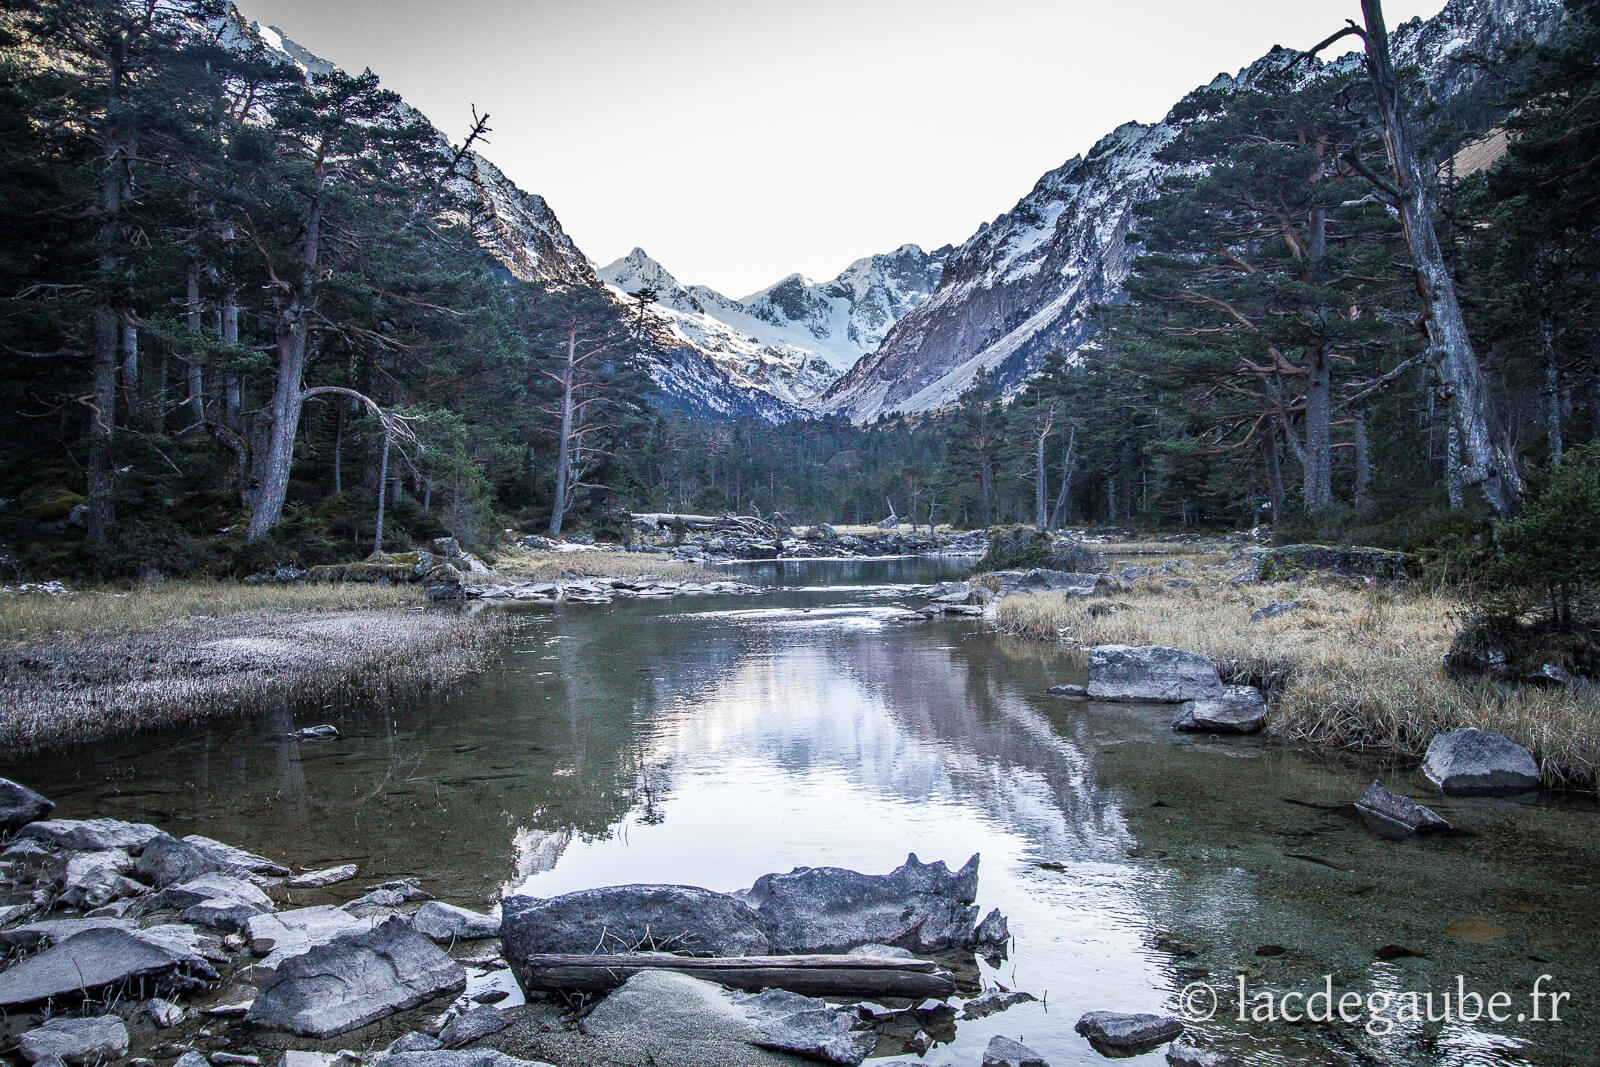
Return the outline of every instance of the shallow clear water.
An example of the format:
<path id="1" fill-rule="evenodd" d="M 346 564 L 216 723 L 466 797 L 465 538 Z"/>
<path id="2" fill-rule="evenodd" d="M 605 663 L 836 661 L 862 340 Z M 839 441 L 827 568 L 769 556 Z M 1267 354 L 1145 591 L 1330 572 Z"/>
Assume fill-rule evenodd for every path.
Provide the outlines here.
<path id="1" fill-rule="evenodd" d="M 882 873 L 914 853 L 956 865 L 981 852 L 980 906 L 1005 911 L 1016 939 L 1010 960 L 982 975 L 1045 1000 L 963 1024 L 925 1060 L 973 1065 L 992 1033 L 1022 1038 L 1059 1067 L 1103 1061 L 1071 1028 L 1084 1010 L 1177 1011 L 1180 992 L 1197 980 L 1220 989 L 1221 1010 L 1194 1030 L 1256 1064 L 1592 1064 L 1600 1062 L 1600 966 L 1594 953 L 1600 920 L 1600 816 L 1588 803 L 1433 800 L 1420 775 L 1269 747 L 1257 739 L 1201 740 L 1170 733 L 1171 709 L 1083 704 L 1046 695 L 1078 670 L 1066 650 L 1003 639 L 973 620 L 896 621 L 922 584 L 961 572 L 959 561 L 750 564 L 737 573 L 781 588 L 763 597 L 632 601 L 528 610 L 500 665 L 450 697 L 384 707 L 265 708 L 260 715 L 30 761 L 4 770 L 57 798 L 62 816 L 111 815 L 216 837 L 303 867 L 359 862 L 363 879 L 315 897 L 320 902 L 389 876 L 416 875 L 440 897 L 480 908 L 508 886 L 541 895 L 622 882 L 683 882 L 727 891 L 796 865 L 835 865 Z M 1337 995 L 1455 990 L 1459 974 L 1469 992 L 1510 994 L 1508 1021 L 1395 1022 L 1391 1028 L 1239 1020 L 1239 979 L 1254 1008 L 1264 993 L 1317 992 L 1329 975 Z M 1343 809 L 1373 777 L 1418 796 L 1475 835 L 1417 843 L 1373 838 Z M 1570 992 L 1559 1022 L 1516 1021 L 1541 973 L 1543 992 Z M 287 729 L 334 720 L 345 736 L 322 744 L 284 740 Z M 1421 955 L 1378 958 L 1387 945 Z M 1164 1063 L 1159 1051 L 1131 1062 Z"/>

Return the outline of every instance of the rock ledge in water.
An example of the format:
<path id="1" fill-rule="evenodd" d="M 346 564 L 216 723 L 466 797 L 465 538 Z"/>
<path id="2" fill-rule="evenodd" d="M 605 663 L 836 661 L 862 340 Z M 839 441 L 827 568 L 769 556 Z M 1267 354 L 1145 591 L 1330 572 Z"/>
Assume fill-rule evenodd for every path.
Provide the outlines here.
<path id="1" fill-rule="evenodd" d="M 1093 1011 L 1083 1015 L 1073 1028 L 1098 1048 L 1102 1047 L 1122 1052 L 1147 1051 L 1182 1034 L 1184 1030 L 1182 1022 L 1175 1018 L 1146 1013 L 1129 1014 L 1106 1011 Z"/>
<path id="2" fill-rule="evenodd" d="M 1356 807 L 1369 829 L 1383 838 L 1397 839 L 1413 834 L 1444 832 L 1451 830 L 1451 825 L 1443 818 L 1411 798 L 1398 795 L 1385 788 L 1381 783 L 1373 781 L 1356 803 Z"/>
<path id="3" fill-rule="evenodd" d="M 1090 648 L 1088 697 L 1093 700 L 1129 702 L 1179 703 L 1223 696 L 1224 688 L 1216 667 L 1209 659 L 1196 653 L 1158 646 L 1101 645 Z"/>

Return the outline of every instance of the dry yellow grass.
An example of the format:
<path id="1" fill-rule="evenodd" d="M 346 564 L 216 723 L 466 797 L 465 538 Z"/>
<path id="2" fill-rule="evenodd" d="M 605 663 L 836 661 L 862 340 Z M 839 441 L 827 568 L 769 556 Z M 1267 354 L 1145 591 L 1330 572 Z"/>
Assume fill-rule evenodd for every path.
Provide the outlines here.
<path id="1" fill-rule="evenodd" d="M 1441 731 L 1470 726 L 1502 734 L 1529 748 L 1539 761 L 1548 785 L 1593 789 L 1600 764 L 1600 708 L 1592 698 L 1571 690 L 1461 685 L 1446 675 L 1441 661 L 1464 618 L 1464 605 L 1447 591 L 1363 589 L 1328 579 L 1296 583 L 1219 589 L 1172 590 L 1156 582 L 1141 582 L 1119 598 L 1129 609 L 1095 617 L 1087 609 L 1108 601 L 1040 594 L 1007 598 L 996 605 L 998 624 L 1005 631 L 1029 637 L 1066 640 L 1080 646 L 1103 644 L 1161 645 L 1199 652 L 1217 661 L 1227 681 L 1262 685 L 1277 693 L 1279 735 L 1289 741 L 1381 750 L 1419 758 L 1430 737 Z M 1299 601 L 1301 610 L 1256 623 L 1249 616 L 1260 605 L 1283 600 Z"/>
<path id="2" fill-rule="evenodd" d="M 727 577 L 695 565 L 648 553 L 629 553 L 604 550 L 565 552 L 531 549 L 511 545 L 496 550 L 490 564 L 499 573 L 508 578 L 530 581 L 551 581 L 567 578 L 598 577 L 635 579 L 646 578 L 694 582 L 723 580 Z"/>
<path id="3" fill-rule="evenodd" d="M 251 612 L 314 612 L 413 607 L 427 603 L 426 594 L 418 587 L 369 584 L 322 584 L 260 585 L 212 581 L 170 581 L 137 586 L 128 590 L 98 589 L 58 597 L 39 593 L 0 593 L 0 642 L 26 642 L 66 635 L 113 631 L 140 632 L 158 628 L 176 620 L 199 616 L 212 617 Z"/>

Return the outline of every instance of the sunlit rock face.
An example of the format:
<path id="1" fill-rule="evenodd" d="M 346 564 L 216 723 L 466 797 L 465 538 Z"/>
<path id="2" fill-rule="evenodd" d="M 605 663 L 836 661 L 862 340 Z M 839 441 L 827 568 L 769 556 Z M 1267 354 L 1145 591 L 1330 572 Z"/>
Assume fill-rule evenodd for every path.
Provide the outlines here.
<path id="1" fill-rule="evenodd" d="M 1133 258 L 1127 242 L 1137 204 L 1152 197 L 1173 168 L 1155 157 L 1179 132 L 1171 117 L 1153 126 L 1129 123 L 1114 130 L 1085 154 L 1048 173 L 1009 211 L 984 224 L 947 258 L 934 294 L 901 317 L 882 342 L 816 400 L 815 407 L 863 422 L 886 412 L 914 412 L 939 407 L 955 399 L 980 369 L 993 370 L 1003 388 L 1014 389 L 1036 370 L 1043 356 L 1057 346 L 1074 352 L 1092 337 L 1091 309 L 1097 304 L 1118 301 Z M 1564 15 L 1560 0 L 1453 0 L 1435 18 L 1405 23 L 1392 32 L 1396 65 L 1416 67 L 1430 96 L 1446 105 L 1467 99 L 1483 89 L 1484 71 L 1456 59 L 1522 38 L 1549 38 Z M 1219 75 L 1205 89 L 1246 89 L 1290 65 L 1297 53 L 1280 47 L 1235 75 Z M 1297 67 L 1307 78 L 1330 65 L 1319 63 Z M 1347 67 L 1352 56 L 1332 63 Z"/>

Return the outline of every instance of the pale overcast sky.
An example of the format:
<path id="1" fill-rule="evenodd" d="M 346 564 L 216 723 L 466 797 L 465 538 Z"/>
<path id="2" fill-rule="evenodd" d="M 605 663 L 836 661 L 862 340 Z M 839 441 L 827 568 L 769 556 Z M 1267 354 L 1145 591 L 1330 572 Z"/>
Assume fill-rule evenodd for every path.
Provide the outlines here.
<path id="1" fill-rule="evenodd" d="M 243 12 L 354 73 L 367 66 L 454 138 L 465 135 L 472 104 L 491 114 L 490 158 L 523 188 L 544 195 L 580 249 L 602 265 L 640 245 L 684 282 L 706 284 L 738 298 L 797 270 L 817 280 L 830 278 L 856 258 L 913 241 L 927 248 L 964 240 L 982 223 L 1009 209 L 1039 178 L 1126 120 L 1156 121 L 1190 88 L 1248 64 L 1276 43 L 1305 48 L 1360 13 L 1357 0 L 853 0 L 236 0 Z M 1437 12 L 1444 0 L 1389 0 L 1389 25 Z"/>

